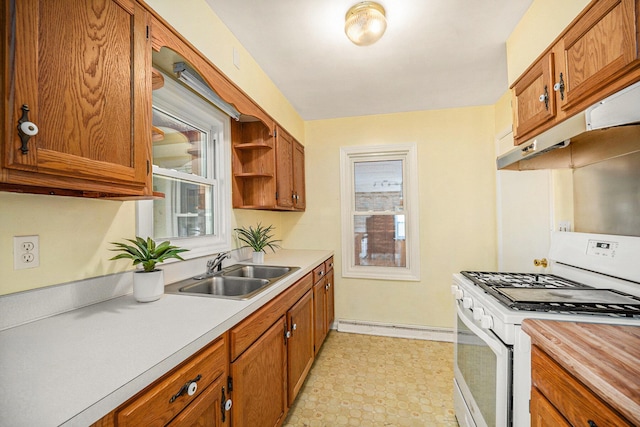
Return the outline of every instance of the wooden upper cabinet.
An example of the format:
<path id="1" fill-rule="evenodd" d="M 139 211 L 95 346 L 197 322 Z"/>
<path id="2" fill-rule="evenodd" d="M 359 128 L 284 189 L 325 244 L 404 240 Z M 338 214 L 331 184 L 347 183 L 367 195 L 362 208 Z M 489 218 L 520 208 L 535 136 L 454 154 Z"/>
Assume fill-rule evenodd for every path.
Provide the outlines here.
<path id="1" fill-rule="evenodd" d="M 30 192 L 40 192 L 35 187 L 47 187 L 78 191 L 78 195 L 96 192 L 114 195 L 142 196 L 151 194 L 150 156 L 151 134 L 151 44 L 147 37 L 148 13 L 133 0 L 66 0 L 62 2 L 39 0 L 4 1 L 5 22 L 10 23 L 4 31 L 6 49 L 3 53 L 9 72 L 4 76 L 5 98 L 9 101 L 4 116 L 4 132 L 0 180 L 4 183 L 3 189 L 17 189 Z M 37 125 L 38 133 L 23 146 L 17 127 L 27 107 L 29 121 Z"/>
<path id="2" fill-rule="evenodd" d="M 293 150 L 294 140 L 287 132 L 280 128 L 277 128 L 276 143 L 277 153 L 276 157 L 277 185 L 277 205 L 282 208 L 293 208 Z"/>
<path id="3" fill-rule="evenodd" d="M 593 94 L 605 89 L 631 65 L 638 62 L 637 31 L 638 12 L 636 0 L 601 0 L 594 3 L 580 19 L 572 25 L 559 41 L 559 49 L 564 63 L 556 71 L 556 81 L 560 83 L 561 72 L 565 92 L 559 101 L 562 109 L 569 109 L 584 100 L 588 100 Z M 609 94 L 605 94 L 588 103 L 594 103 Z"/>
<path id="4" fill-rule="evenodd" d="M 293 148 L 293 181 L 294 207 L 298 210 L 304 210 L 306 207 L 306 196 L 305 173 L 305 155 L 304 146 L 295 140 Z"/>
<path id="5" fill-rule="evenodd" d="M 275 208 L 276 202 L 276 154 L 274 146 L 274 137 L 269 133 L 269 129 L 261 121 L 245 122 L 238 122 L 232 121 L 232 165 L 233 181 L 232 196 L 234 208 L 259 209 Z"/>
<path id="6" fill-rule="evenodd" d="M 512 86 L 514 121 L 514 138 L 516 145 L 522 143 L 620 90 L 640 80 L 640 46 L 639 42 L 640 26 L 639 2 L 635 0 L 593 0 L 542 55 L 525 72 Z M 549 102 L 544 103 L 546 94 Z"/>
<path id="7" fill-rule="evenodd" d="M 546 122 L 554 118 L 556 114 L 556 106 L 552 80 L 554 73 L 554 57 L 552 53 L 549 53 L 536 62 L 513 86 L 514 96 L 514 123 L 516 124 L 514 128 L 514 137 L 518 138 L 525 135 Z"/>
<path id="8" fill-rule="evenodd" d="M 305 193 L 304 147 L 289 134 L 281 128 L 278 128 L 276 138 L 277 155 L 276 156 L 277 162 L 276 166 L 277 176 L 277 204 L 278 208 L 288 210 L 304 210 L 306 206 Z"/>

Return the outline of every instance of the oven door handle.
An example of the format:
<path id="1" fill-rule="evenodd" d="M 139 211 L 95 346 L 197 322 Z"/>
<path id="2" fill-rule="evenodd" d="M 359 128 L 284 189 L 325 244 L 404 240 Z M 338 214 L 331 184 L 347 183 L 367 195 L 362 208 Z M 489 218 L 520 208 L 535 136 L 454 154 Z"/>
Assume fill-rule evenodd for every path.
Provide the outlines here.
<path id="1" fill-rule="evenodd" d="M 483 341 L 489 346 L 496 355 L 501 356 L 505 354 L 505 348 L 501 341 L 496 337 L 491 335 L 481 328 L 477 326 L 469 316 L 467 316 L 467 311 L 462 308 L 461 307 L 460 303 L 456 303 L 456 308 L 458 316 L 469 329 Z"/>

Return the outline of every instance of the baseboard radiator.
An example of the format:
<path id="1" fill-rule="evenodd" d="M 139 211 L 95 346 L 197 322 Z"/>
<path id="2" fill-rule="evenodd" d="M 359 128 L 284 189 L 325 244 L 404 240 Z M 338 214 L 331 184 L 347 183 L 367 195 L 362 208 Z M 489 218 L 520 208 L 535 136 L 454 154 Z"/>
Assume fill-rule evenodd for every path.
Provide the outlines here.
<path id="1" fill-rule="evenodd" d="M 340 332 L 355 333 L 373 335 L 402 338 L 417 339 L 449 342 L 453 342 L 454 336 L 453 329 L 410 325 L 398 325 L 365 321 L 356 321 L 340 319 L 336 321 L 337 330 Z"/>

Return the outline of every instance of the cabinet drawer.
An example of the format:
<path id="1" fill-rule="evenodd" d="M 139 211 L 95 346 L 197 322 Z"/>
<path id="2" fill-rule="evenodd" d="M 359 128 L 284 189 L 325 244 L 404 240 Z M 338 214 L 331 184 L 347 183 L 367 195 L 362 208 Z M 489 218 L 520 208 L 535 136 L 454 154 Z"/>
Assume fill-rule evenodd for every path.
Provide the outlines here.
<path id="1" fill-rule="evenodd" d="M 627 422 L 611 408 L 603 402 L 581 383 L 550 358 L 544 351 L 534 345 L 531 351 L 532 384 L 545 396 L 572 425 L 581 426 L 595 425 L 600 426 L 632 426 Z"/>
<path id="2" fill-rule="evenodd" d="M 174 417 L 193 401 L 211 384 L 219 377 L 225 373 L 228 364 L 226 342 L 225 337 L 223 336 L 179 367 L 135 397 L 121 409 L 117 411 L 117 420 L 118 426 L 163 426 L 170 422 Z M 190 396 L 185 393 L 171 402 L 172 397 L 178 393 L 182 387 L 198 377 L 196 392 Z"/>
<path id="3" fill-rule="evenodd" d="M 325 272 L 325 274 L 334 269 L 334 259 L 335 258 L 331 257 L 324 262 Z"/>
<path id="4" fill-rule="evenodd" d="M 313 271 L 313 283 L 316 283 L 324 277 L 326 273 L 325 264 L 323 263 L 316 267 Z"/>
<path id="5" fill-rule="evenodd" d="M 248 317 L 238 325 L 230 330 L 231 361 L 233 361 L 239 356 L 269 328 L 276 321 L 285 314 L 287 310 L 295 304 L 312 286 L 312 275 L 309 273 L 278 296 Z"/>

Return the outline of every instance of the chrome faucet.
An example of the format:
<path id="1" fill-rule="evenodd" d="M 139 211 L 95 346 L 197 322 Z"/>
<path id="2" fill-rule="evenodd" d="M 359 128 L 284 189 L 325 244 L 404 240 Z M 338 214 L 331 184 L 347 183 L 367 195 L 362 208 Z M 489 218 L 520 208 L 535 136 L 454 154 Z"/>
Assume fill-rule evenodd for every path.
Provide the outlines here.
<path id="1" fill-rule="evenodd" d="M 215 259 L 209 260 L 207 263 L 207 272 L 206 270 L 207 275 L 213 274 L 216 270 L 221 272 L 222 267 L 222 263 L 226 258 L 230 258 L 229 252 L 222 252 L 217 255 Z"/>

